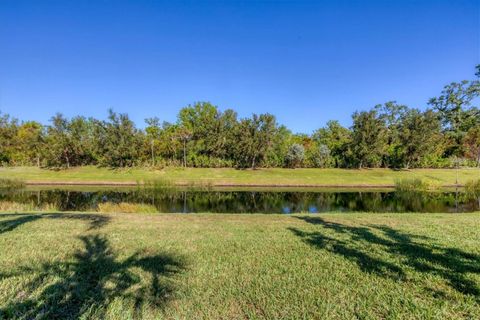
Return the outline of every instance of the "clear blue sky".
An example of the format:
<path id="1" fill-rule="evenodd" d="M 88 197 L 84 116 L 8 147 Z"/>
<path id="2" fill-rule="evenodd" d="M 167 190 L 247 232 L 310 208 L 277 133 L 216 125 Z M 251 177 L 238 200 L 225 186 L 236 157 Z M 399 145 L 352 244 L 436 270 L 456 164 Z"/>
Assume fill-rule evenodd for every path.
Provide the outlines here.
<path id="1" fill-rule="evenodd" d="M 36 120 L 46 123 L 56 111 L 68 116 L 81 115 L 105 118 L 107 108 L 128 113 L 141 127 L 145 118 L 155 116 L 167 121 L 175 121 L 179 108 L 195 101 L 210 101 L 222 109 L 235 108 L 242 117 L 255 113 L 269 112 L 294 131 L 309 133 L 334 118 L 346 125 L 351 125 L 351 112 L 390 100 L 425 109 L 427 98 L 437 95 L 445 84 L 454 81 L 473 78 L 474 66 L 480 62 L 480 1 L 455 0 L 409 1 L 101 1 L 42 1 L 0 0 L 0 110 L 22 119 Z"/>

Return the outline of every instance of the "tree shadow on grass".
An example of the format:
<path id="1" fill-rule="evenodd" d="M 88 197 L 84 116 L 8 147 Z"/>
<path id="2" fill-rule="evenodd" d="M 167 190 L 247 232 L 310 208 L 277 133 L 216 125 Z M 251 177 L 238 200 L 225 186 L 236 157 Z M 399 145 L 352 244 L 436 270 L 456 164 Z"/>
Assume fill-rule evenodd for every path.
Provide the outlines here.
<path id="1" fill-rule="evenodd" d="M 81 317 L 92 318 L 104 318 L 107 307 L 116 297 L 127 301 L 133 305 L 134 318 L 141 317 L 142 309 L 145 305 L 156 308 L 163 308 L 168 301 L 172 298 L 176 290 L 175 282 L 172 277 L 186 269 L 186 263 L 184 258 L 170 253 L 161 253 L 153 255 L 147 255 L 142 252 L 138 252 L 125 259 L 119 260 L 112 250 L 107 239 L 100 235 L 89 235 L 79 237 L 85 248 L 76 252 L 72 261 L 63 261 L 46 264 L 37 269 L 24 269 L 23 272 L 38 274 L 22 291 L 18 292 L 16 299 L 0 310 L 0 318 L 29 319 L 35 318 L 56 319 L 76 319 Z M 39 295 L 32 293 L 41 288 Z"/>
<path id="2" fill-rule="evenodd" d="M 101 228 L 110 222 L 110 217 L 104 215 L 96 214 L 79 213 L 77 214 L 63 214 L 65 213 L 58 214 L 54 213 L 42 214 L 26 214 L 20 213 L 18 214 L 0 214 L 0 218 L 5 218 L 15 217 L 12 219 L 4 220 L 0 220 L 0 235 L 4 233 L 10 232 L 24 224 L 36 221 L 40 219 L 59 219 L 80 220 L 88 222 L 89 226 L 88 230 L 92 230 Z"/>
<path id="3" fill-rule="evenodd" d="M 333 253 L 340 255 L 357 264 L 362 271 L 369 273 L 373 273 L 392 278 L 399 279 L 405 279 L 405 274 L 402 268 L 393 263 L 380 259 L 369 253 L 358 249 L 358 246 L 353 246 L 352 242 L 357 241 L 362 237 L 373 243 L 384 243 L 383 239 L 377 237 L 366 228 L 354 228 L 351 232 L 352 237 L 348 240 L 339 239 L 335 237 L 331 237 L 321 232 L 308 232 L 300 230 L 296 228 L 289 228 L 293 233 L 309 244 L 322 249 L 325 249 Z M 338 226 L 325 221 L 327 228 L 335 228 L 336 232 L 345 233 L 346 231 Z"/>
<path id="4" fill-rule="evenodd" d="M 174 275 L 183 272 L 187 266 L 185 258 L 175 254 L 164 252 L 152 255 L 139 251 L 125 259 L 120 260 L 112 250 L 106 237 L 99 234 L 80 236 L 84 249 L 76 251 L 71 261 L 60 261 L 44 264 L 35 268 L 25 267 L 8 274 L 0 273 L 0 280 L 11 277 L 16 277 L 34 274 L 34 278 L 24 287 L 20 288 L 15 298 L 0 310 L 0 319 L 76 319 L 81 317 L 90 318 L 104 318 L 107 307 L 111 302 L 118 298 L 132 304 L 133 318 L 140 318 L 144 306 L 163 308 L 176 292 Z M 0 221 L 0 234 L 9 232 L 25 224 L 42 219 L 67 219 L 88 221 L 87 231 L 99 229 L 109 223 L 110 217 L 104 215 L 79 213 L 80 214 L 0 214 L 0 218 L 14 218 Z"/>
<path id="5" fill-rule="evenodd" d="M 432 244 L 426 244 L 419 241 L 430 239 L 424 236 L 414 235 L 399 231 L 385 225 L 371 225 L 356 227 L 327 221 L 319 217 L 295 217 L 311 224 L 318 225 L 321 229 L 314 231 L 303 231 L 296 228 L 289 228 L 293 233 L 312 246 L 337 254 L 357 264 L 362 271 L 402 280 L 406 279 L 405 267 L 410 267 L 416 271 L 441 277 L 454 289 L 463 294 L 473 296 L 478 302 L 480 299 L 480 288 L 478 283 L 468 277 L 469 274 L 480 274 L 480 255 L 465 252 L 460 249 Z M 390 256 L 395 257 L 397 262 L 388 261 L 378 256 Z"/>
<path id="6" fill-rule="evenodd" d="M 34 215 L 21 215 L 18 217 L 13 219 L 5 220 L 0 221 L 0 234 L 6 233 L 13 230 L 22 225 L 26 223 L 33 222 L 40 218 Z M 14 215 L 8 215 L 10 217 Z M 1 215 L 4 216 L 6 215 Z"/>

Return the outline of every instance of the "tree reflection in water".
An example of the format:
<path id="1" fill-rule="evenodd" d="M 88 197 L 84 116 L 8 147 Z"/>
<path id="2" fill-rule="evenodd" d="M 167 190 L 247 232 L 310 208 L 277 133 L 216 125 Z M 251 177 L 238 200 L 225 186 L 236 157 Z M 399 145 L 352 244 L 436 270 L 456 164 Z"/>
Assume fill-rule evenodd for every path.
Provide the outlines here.
<path id="1" fill-rule="evenodd" d="M 46 190 L 35 191 L 25 190 L 0 193 L 0 201 L 10 201 L 34 205 L 40 207 L 46 204 L 54 204 L 60 211 L 96 211 L 99 203 L 108 202 L 118 203 L 122 202 L 154 205 L 161 212 L 176 212 L 181 213 L 202 212 L 225 213 L 287 213 L 310 212 L 308 213 L 339 211 L 344 212 L 468 212 L 480 209 L 480 204 L 477 199 L 472 199 L 461 192 L 409 192 L 363 191 L 340 192 L 324 191 L 240 191 L 224 190 L 220 191 L 202 190 L 184 190 L 164 188 L 160 190 L 154 189 L 150 190 L 145 189 L 121 189 L 88 191 Z"/>

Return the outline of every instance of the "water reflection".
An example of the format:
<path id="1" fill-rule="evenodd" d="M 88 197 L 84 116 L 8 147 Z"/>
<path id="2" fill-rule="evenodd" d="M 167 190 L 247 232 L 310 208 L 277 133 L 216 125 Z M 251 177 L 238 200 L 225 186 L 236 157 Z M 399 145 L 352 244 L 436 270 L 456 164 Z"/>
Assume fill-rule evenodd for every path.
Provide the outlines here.
<path id="1" fill-rule="evenodd" d="M 236 191 L 229 190 L 213 191 L 205 191 L 165 189 L 161 190 L 135 189 L 76 190 L 47 189 L 32 190 L 27 189 L 16 191 L 4 192 L 0 193 L 0 201 L 6 201 L 27 204 L 40 208 L 52 203 L 56 209 L 63 211 L 96 211 L 99 204 L 107 202 L 119 203 L 123 202 L 153 205 L 160 212 L 190 213 L 201 212 L 226 213 L 293 213 L 304 212 L 313 213 L 337 211 L 344 212 L 467 212 L 480 210 L 477 199 L 470 199 L 461 192 L 454 191 L 425 193 L 419 192 L 400 193 L 391 191 L 351 191 L 347 192 L 321 191 Z"/>

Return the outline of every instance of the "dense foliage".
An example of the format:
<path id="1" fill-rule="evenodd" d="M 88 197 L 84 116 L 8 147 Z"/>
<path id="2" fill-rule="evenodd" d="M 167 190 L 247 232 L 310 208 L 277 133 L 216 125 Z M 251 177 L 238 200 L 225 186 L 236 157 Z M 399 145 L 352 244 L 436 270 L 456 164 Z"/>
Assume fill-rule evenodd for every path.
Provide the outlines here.
<path id="1" fill-rule="evenodd" d="M 57 168 L 86 165 L 98 165 L 110 167 L 127 167 L 145 165 L 158 167 L 171 166 L 254 168 L 259 167 L 328 167 L 351 168 L 376 167 L 406 168 L 415 167 L 449 167 L 459 165 L 480 166 L 480 110 L 475 105 L 480 94 L 480 80 L 454 82 L 444 87 L 439 96 L 431 99 L 425 111 L 390 102 L 376 106 L 369 110 L 353 113 L 353 125 L 347 129 L 335 121 L 329 121 L 326 126 L 317 130 L 311 135 L 293 133 L 278 123 L 272 114 L 261 114 L 239 119 L 236 112 L 230 109 L 222 111 L 208 102 L 195 103 L 180 110 L 176 123 L 161 123 L 158 118 L 146 119 L 146 129 L 139 129 L 126 114 L 119 114 L 109 109 L 108 119 L 104 121 L 92 118 L 76 117 L 69 119 L 60 114 L 55 115 L 47 126 L 34 121 L 20 122 L 6 114 L 0 114 L 0 164 L 13 166 L 24 165 L 33 165 Z M 480 78 L 480 65 L 476 74 Z"/>

